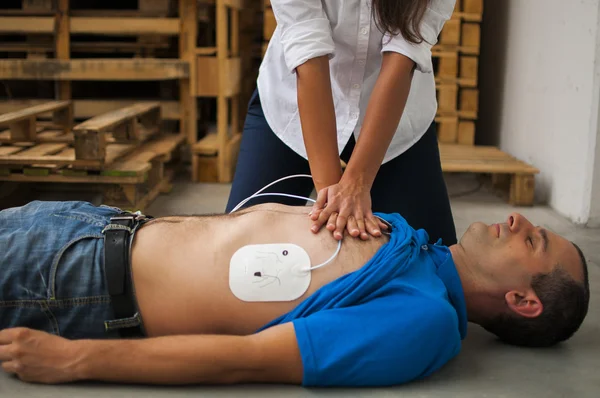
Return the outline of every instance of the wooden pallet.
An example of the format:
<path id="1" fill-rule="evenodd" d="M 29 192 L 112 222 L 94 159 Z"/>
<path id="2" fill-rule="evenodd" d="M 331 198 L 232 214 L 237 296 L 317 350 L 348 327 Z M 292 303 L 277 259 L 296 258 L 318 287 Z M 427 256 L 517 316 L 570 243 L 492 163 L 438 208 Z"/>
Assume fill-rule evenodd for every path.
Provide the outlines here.
<path id="1" fill-rule="evenodd" d="M 179 130 L 186 133 L 190 144 L 197 142 L 197 109 L 195 95 L 195 50 L 197 39 L 197 0 L 139 0 L 130 4 L 131 9 L 120 9 L 129 6 L 115 1 L 94 3 L 93 7 L 102 8 L 79 10 L 83 3 L 70 0 L 22 0 L 21 4 L 12 3 L 0 5 L 0 34 L 5 37 L 0 40 L 0 51 L 11 53 L 8 59 L 0 60 L 0 80 L 24 80 L 12 84 L 22 87 L 36 80 L 55 80 L 54 91 L 44 96 L 64 100 L 72 99 L 72 86 L 87 85 L 93 81 L 114 81 L 141 82 L 152 81 L 165 83 L 178 82 L 179 90 L 171 96 L 176 106 L 167 105 L 175 111 L 164 114 L 166 119 L 179 121 Z M 100 100 L 74 101 L 75 113 L 85 117 L 96 116 L 105 109 L 118 107 L 125 101 L 119 91 L 115 96 Z M 139 97 L 139 93 L 129 92 L 127 99 Z M 3 105 L 11 107 L 20 100 L 12 100 Z M 152 99 L 165 99 L 162 91 Z M 97 53 L 107 54 L 105 60 L 98 57 Z"/>
<path id="2" fill-rule="evenodd" d="M 60 189 L 65 185 L 71 185 L 76 184 L 87 189 L 100 192 L 103 196 L 103 203 L 129 210 L 141 210 L 155 199 L 158 194 L 170 191 L 174 170 L 168 166 L 173 159 L 173 155 L 185 140 L 185 136 L 181 134 L 176 135 L 172 134 L 159 137 L 145 143 L 125 157 L 101 171 L 79 170 L 71 168 L 43 167 L 35 167 L 31 166 L 20 169 L 0 168 L 0 181 L 6 181 L 24 183 L 52 183 L 53 188 Z"/>
<path id="3" fill-rule="evenodd" d="M 440 144 L 440 154 L 443 172 L 452 173 L 466 173 L 491 174 L 496 188 L 504 189 L 508 196 L 509 204 L 520 206 L 529 206 L 534 203 L 535 175 L 540 172 L 537 168 L 491 146 L 470 146 L 451 144 Z"/>
<path id="4" fill-rule="evenodd" d="M 67 104 L 68 114 L 73 114 L 69 101 L 58 101 L 36 106 L 0 116 L 0 120 L 6 120 L 12 129 L 0 132 L 0 167 L 11 168 L 26 168 L 31 165 L 40 166 L 45 169 L 70 167 L 72 168 L 100 170 L 136 149 L 140 143 L 159 133 L 161 124 L 160 107 L 159 103 L 150 103 L 136 104 L 94 117 L 74 127 L 72 133 L 70 128 L 59 125 L 62 129 L 58 131 L 55 123 L 35 122 L 35 116 L 49 110 L 63 109 Z M 72 125 L 72 119 L 63 119 L 62 123 L 68 126 Z M 16 123 L 28 122 L 24 127 Z"/>

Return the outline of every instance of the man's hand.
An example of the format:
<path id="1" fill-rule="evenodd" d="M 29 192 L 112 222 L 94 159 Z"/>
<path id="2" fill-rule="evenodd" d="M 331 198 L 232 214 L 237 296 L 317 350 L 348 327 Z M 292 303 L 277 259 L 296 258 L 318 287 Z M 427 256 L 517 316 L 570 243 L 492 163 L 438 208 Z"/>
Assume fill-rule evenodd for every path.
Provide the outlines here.
<path id="1" fill-rule="evenodd" d="M 15 374 L 19 379 L 29 382 L 53 384 L 70 382 L 78 380 L 76 369 L 78 364 L 77 353 L 77 344 L 73 341 L 43 332 L 25 328 L 13 328 L 0 331 L 0 361 L 5 372 Z"/>
<path id="2" fill-rule="evenodd" d="M 340 182 L 320 190 L 310 216 L 313 221 L 313 225 L 311 229 L 314 233 L 318 232 L 324 224 L 337 240 L 342 240 L 345 228 L 352 237 L 359 237 L 364 240 L 368 240 L 369 234 L 375 237 L 381 237 L 381 229 L 387 229 L 387 226 L 375 217 L 372 212 L 369 187 L 356 182 L 342 178 Z"/>

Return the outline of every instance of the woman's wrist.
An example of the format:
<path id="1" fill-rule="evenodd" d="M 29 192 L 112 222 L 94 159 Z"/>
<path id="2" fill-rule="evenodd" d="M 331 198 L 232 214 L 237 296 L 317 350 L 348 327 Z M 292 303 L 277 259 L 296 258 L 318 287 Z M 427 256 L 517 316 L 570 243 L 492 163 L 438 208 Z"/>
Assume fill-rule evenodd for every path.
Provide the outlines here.
<path id="1" fill-rule="evenodd" d="M 351 184 L 362 189 L 363 190 L 370 191 L 372 187 L 374 181 L 375 175 L 372 175 L 364 169 L 354 168 L 349 165 L 344 172 L 341 177 L 340 182 L 344 184 Z"/>

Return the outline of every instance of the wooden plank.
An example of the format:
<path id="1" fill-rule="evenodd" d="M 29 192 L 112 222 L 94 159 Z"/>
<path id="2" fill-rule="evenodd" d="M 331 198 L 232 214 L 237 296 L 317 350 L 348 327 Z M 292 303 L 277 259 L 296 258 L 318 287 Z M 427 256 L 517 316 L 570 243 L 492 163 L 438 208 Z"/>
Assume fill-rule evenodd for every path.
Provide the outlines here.
<path id="1" fill-rule="evenodd" d="M 477 82 L 478 74 L 478 57 L 470 56 L 460 56 L 460 78 L 463 79 L 472 81 Z"/>
<path id="2" fill-rule="evenodd" d="M 472 117 L 476 119 L 479 108 L 479 90 L 475 89 L 468 89 L 464 88 L 460 90 L 459 97 L 459 107 L 460 111 L 470 115 L 465 115 Z"/>
<path id="3" fill-rule="evenodd" d="M 6 156 L 11 155 L 20 151 L 24 148 L 20 147 L 12 146 L 0 146 L 0 156 Z"/>
<path id="4" fill-rule="evenodd" d="M 74 117 L 79 118 L 88 118 L 117 109 L 129 106 L 138 103 L 147 103 L 156 101 L 117 100 L 74 100 Z M 47 100 L 0 100 L 0 114 L 11 112 L 22 109 L 26 107 L 33 106 L 48 102 Z M 165 120 L 178 120 L 180 117 L 180 107 L 178 101 L 160 101 L 161 109 L 161 117 Z"/>
<path id="5" fill-rule="evenodd" d="M 217 155 L 218 151 L 218 142 L 217 133 L 213 132 L 208 134 L 200 140 L 195 144 L 193 145 L 192 149 L 194 154 L 206 156 L 213 156 Z"/>
<path id="6" fill-rule="evenodd" d="M 68 107 L 72 104 L 68 101 L 51 101 L 45 103 L 33 106 L 23 109 L 0 115 L 0 125 L 7 125 L 10 123 L 28 119 L 45 113 L 54 112 Z"/>
<path id="7" fill-rule="evenodd" d="M 30 176 L 17 173 L 0 175 L 0 181 L 26 182 L 59 183 L 73 183 L 80 184 L 84 183 L 101 184 L 136 184 L 143 183 L 145 176 L 129 176 L 119 177 L 96 175 L 70 175 L 52 174 L 45 176 Z"/>
<path id="8" fill-rule="evenodd" d="M 175 59 L 159 59 L 145 58 L 143 59 L 85 59 L 63 60 L 0 60 L 0 78 L 5 79 L 28 80 L 108 80 L 112 81 L 133 80 L 137 81 L 177 79 L 189 77 L 189 66 L 187 62 Z"/>
<path id="9" fill-rule="evenodd" d="M 440 115 L 447 114 L 456 114 L 458 103 L 458 86 L 453 84 L 444 84 L 436 86 L 438 93 L 438 112 Z"/>
<path id="10" fill-rule="evenodd" d="M 54 13 L 52 9 L 13 9 L 15 8 L 8 9 L 4 9 L 0 8 L 0 16 L 18 16 L 22 17 L 29 16 L 38 16 L 53 15 Z"/>
<path id="11" fill-rule="evenodd" d="M 459 45 L 461 40 L 461 21 L 458 19 L 451 19 L 446 22 L 441 32 L 439 41 L 441 44 L 454 45 Z"/>
<path id="12" fill-rule="evenodd" d="M 119 17 L 71 17 L 71 34 L 78 34 L 113 35 L 138 35 L 142 34 L 163 35 L 179 35 L 180 31 L 180 27 L 179 18 L 167 18 Z"/>
<path id="13" fill-rule="evenodd" d="M 145 143 L 140 147 L 140 151 L 149 152 L 155 153 L 157 157 L 159 157 L 161 161 L 166 162 L 171 161 L 171 156 L 173 152 L 186 138 L 184 134 L 180 133 L 181 134 L 172 134 L 160 137 L 159 139 L 153 140 Z"/>
<path id="14" fill-rule="evenodd" d="M 479 23 L 464 23 L 462 26 L 462 30 L 461 45 L 467 48 L 471 49 L 480 47 L 481 33 L 481 28 Z"/>
<path id="15" fill-rule="evenodd" d="M 142 43 L 136 42 L 125 42 L 108 41 L 104 42 L 71 42 L 71 52 L 102 53 L 135 52 L 144 49 L 148 49 L 169 48 L 168 43 L 160 42 L 146 42 Z M 54 46 L 50 43 L 34 43 L 12 42 L 0 42 L 0 51 L 11 52 L 51 52 L 55 51 Z"/>
<path id="16" fill-rule="evenodd" d="M 23 33 L 50 34 L 54 32 L 54 17 L 32 17 L 10 16 L 0 17 L 0 33 Z"/>
<path id="17" fill-rule="evenodd" d="M 458 132 L 457 143 L 461 145 L 474 145 L 475 141 L 475 131 L 476 127 L 475 122 L 471 121 L 460 121 L 458 125 Z"/>
<path id="18" fill-rule="evenodd" d="M 194 50 L 194 52 L 195 54 L 200 55 L 210 56 L 215 55 L 217 51 L 216 47 L 199 47 Z"/>
<path id="19" fill-rule="evenodd" d="M 239 93 L 241 78 L 241 59 L 238 57 L 225 57 L 221 59 L 218 57 L 202 56 L 198 56 L 196 62 L 198 78 L 196 88 L 196 96 L 207 97 L 215 97 L 221 95 L 227 98 L 234 96 Z"/>
<path id="20" fill-rule="evenodd" d="M 435 74 L 436 78 L 443 82 L 445 81 L 454 82 L 456 81 L 458 74 L 458 53 L 442 53 L 438 58 L 438 69 Z"/>
<path id="21" fill-rule="evenodd" d="M 465 13 L 473 14 L 477 14 L 481 15 L 483 12 L 483 0 L 462 0 L 462 11 Z"/>
<path id="22" fill-rule="evenodd" d="M 437 130 L 438 140 L 443 143 L 455 143 L 457 139 L 458 129 L 458 117 L 441 117 L 439 116 L 434 119 L 438 123 Z"/>
<path id="23" fill-rule="evenodd" d="M 226 7 L 231 8 L 237 10 L 241 10 L 243 7 L 243 1 L 245 0 L 219 0 L 219 2 L 222 1 L 225 6 Z"/>
<path id="24" fill-rule="evenodd" d="M 149 103 L 142 103 L 134 104 L 125 108 L 118 109 L 92 118 L 72 128 L 75 132 L 90 131 L 105 132 L 113 128 L 118 125 L 145 114 L 154 111 L 159 110 L 160 106 L 158 102 L 153 102 Z"/>

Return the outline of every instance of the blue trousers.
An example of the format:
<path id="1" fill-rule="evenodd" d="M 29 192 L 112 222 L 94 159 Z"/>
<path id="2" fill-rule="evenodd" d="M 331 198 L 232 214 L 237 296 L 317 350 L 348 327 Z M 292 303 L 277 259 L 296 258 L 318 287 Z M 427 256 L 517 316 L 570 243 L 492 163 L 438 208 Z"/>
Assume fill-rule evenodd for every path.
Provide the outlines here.
<path id="1" fill-rule="evenodd" d="M 371 192 L 372 212 L 399 213 L 406 219 L 413 228 L 427 230 L 432 244 L 441 238 L 445 245 L 455 244 L 457 240 L 455 227 L 446 186 L 442 172 L 435 123 L 432 123 L 425 135 L 406 152 L 381 166 L 376 177 Z M 255 91 L 249 103 L 233 185 L 226 209 L 228 213 L 240 202 L 268 184 L 280 178 L 294 174 L 310 174 L 309 162 L 286 146 L 272 131 L 265 118 L 257 91 Z M 282 181 L 264 192 L 278 192 L 308 197 L 314 188 L 312 181 L 306 177 Z M 306 204 L 300 200 L 275 196 L 263 196 L 249 201 L 246 206 L 269 202 L 274 202 L 297 206 Z M 356 144 L 353 137 L 340 156 L 347 163 Z"/>

